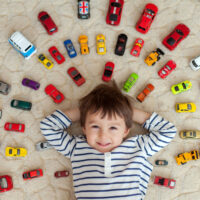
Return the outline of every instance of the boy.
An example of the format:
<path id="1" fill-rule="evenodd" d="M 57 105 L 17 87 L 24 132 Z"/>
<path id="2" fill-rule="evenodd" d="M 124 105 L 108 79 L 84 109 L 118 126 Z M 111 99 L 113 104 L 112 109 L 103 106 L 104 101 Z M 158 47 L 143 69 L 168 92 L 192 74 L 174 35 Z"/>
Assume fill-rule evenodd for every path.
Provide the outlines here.
<path id="1" fill-rule="evenodd" d="M 73 173 L 73 184 L 75 191 L 75 195 L 77 199 L 92 200 L 97 199 L 101 200 L 105 199 L 112 200 L 116 199 L 131 200 L 143 200 L 146 192 L 148 183 L 153 167 L 146 159 L 151 156 L 166 146 L 172 140 L 176 133 L 176 129 L 173 124 L 165 120 L 156 113 L 150 114 L 137 109 L 133 108 L 129 99 L 121 93 L 117 87 L 101 84 L 80 100 L 79 108 L 72 109 L 62 112 L 58 110 L 41 121 L 41 130 L 44 136 L 55 149 L 71 160 Z M 146 135 L 138 135 L 124 140 L 128 134 L 133 121 L 143 125 L 150 133 Z M 79 137 L 71 136 L 64 130 L 69 127 L 73 121 L 80 120 L 81 125 L 84 135 Z"/>

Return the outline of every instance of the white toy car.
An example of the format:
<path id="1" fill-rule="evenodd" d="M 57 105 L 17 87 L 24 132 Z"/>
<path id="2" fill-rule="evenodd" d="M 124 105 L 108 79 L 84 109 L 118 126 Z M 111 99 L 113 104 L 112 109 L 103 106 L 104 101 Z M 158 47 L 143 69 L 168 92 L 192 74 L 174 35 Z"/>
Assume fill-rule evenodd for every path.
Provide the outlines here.
<path id="1" fill-rule="evenodd" d="M 200 68 L 200 56 L 197 57 L 191 60 L 190 65 L 191 68 L 195 71 L 199 70 Z"/>
<path id="2" fill-rule="evenodd" d="M 40 143 L 36 144 L 36 146 L 35 146 L 37 151 L 39 151 L 52 148 L 54 147 L 51 145 L 46 141 L 44 142 L 38 142 Z"/>

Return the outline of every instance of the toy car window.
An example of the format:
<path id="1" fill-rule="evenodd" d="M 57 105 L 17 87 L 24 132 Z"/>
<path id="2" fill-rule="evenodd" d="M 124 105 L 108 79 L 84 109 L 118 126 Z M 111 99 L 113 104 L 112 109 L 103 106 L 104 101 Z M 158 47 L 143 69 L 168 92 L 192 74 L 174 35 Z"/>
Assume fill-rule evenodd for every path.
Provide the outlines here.
<path id="1" fill-rule="evenodd" d="M 22 130 L 22 125 L 19 125 L 19 130 Z"/>
<path id="2" fill-rule="evenodd" d="M 192 62 L 195 67 L 199 67 L 198 66 L 194 60 Z"/>
<path id="3" fill-rule="evenodd" d="M 106 69 L 108 69 L 112 70 L 112 67 L 108 66 L 106 66 Z"/>
<path id="4" fill-rule="evenodd" d="M 49 67 L 52 65 L 50 64 L 52 63 L 48 62 L 45 64 Z"/>
<path id="5" fill-rule="evenodd" d="M 193 131 L 193 136 L 196 137 L 196 131 Z"/>
<path id="6" fill-rule="evenodd" d="M 82 77 L 79 73 L 78 75 L 74 77 L 74 80 L 78 81 L 78 80 L 82 78 Z"/>
<path id="7" fill-rule="evenodd" d="M 41 20 L 42 21 L 43 21 L 49 18 L 49 15 L 45 15 L 40 18 Z"/>
<path id="8" fill-rule="evenodd" d="M 104 42 L 104 40 L 103 39 L 99 39 L 98 42 Z"/>
<path id="9" fill-rule="evenodd" d="M 7 178 L 1 178 L 0 181 L 0 187 L 3 189 L 8 187 L 8 185 L 6 179 Z"/>
<path id="10" fill-rule="evenodd" d="M 99 52 L 104 52 L 104 48 L 102 46 L 100 49 L 99 47 Z"/>
<path id="11" fill-rule="evenodd" d="M 111 14 L 109 18 L 111 22 L 112 21 L 117 21 L 118 15 L 114 14 Z"/>
<path id="12" fill-rule="evenodd" d="M 18 101 L 15 100 L 13 104 L 14 106 L 18 106 Z"/>
<path id="13" fill-rule="evenodd" d="M 9 124 L 9 129 L 12 129 L 12 124 Z"/>
<path id="14" fill-rule="evenodd" d="M 75 70 L 74 69 L 71 73 L 71 74 L 73 77 L 77 75 L 79 73 Z"/>
<path id="15" fill-rule="evenodd" d="M 139 28 L 145 31 L 146 29 L 140 26 L 139 27 Z"/>
<path id="16" fill-rule="evenodd" d="M 72 44 L 67 44 L 67 48 L 70 50 L 73 50 L 73 48 Z"/>
<path id="17" fill-rule="evenodd" d="M 191 110 L 192 109 L 191 104 L 187 104 L 187 109 Z"/>
<path id="18" fill-rule="evenodd" d="M 53 54 L 57 53 L 57 50 L 53 50 L 52 52 Z"/>
<path id="19" fill-rule="evenodd" d="M 170 37 L 167 41 L 167 42 L 169 45 L 173 45 L 176 41 L 172 38 Z"/>
<path id="20" fill-rule="evenodd" d="M 111 2 L 111 6 L 116 7 L 121 7 L 121 4 L 116 2 L 113 2 L 112 4 Z"/>
<path id="21" fill-rule="evenodd" d="M 142 40 L 138 40 L 137 42 L 141 44 L 142 44 Z"/>
<path id="22" fill-rule="evenodd" d="M 17 149 L 17 155 L 20 155 L 20 149 Z"/>
<path id="23" fill-rule="evenodd" d="M 62 57 L 59 55 L 56 56 L 58 60 L 62 60 Z"/>
<path id="24" fill-rule="evenodd" d="M 168 65 L 166 65 L 166 67 L 168 70 L 172 70 L 170 66 Z"/>
<path id="25" fill-rule="evenodd" d="M 41 54 L 41 56 L 40 54 L 38 58 L 42 61 L 46 58 Z"/>
<path id="26" fill-rule="evenodd" d="M 165 70 L 162 70 L 162 74 L 165 74 L 163 75 L 167 74 Z"/>
<path id="27" fill-rule="evenodd" d="M 12 149 L 9 149 L 9 154 L 12 154 Z"/>
<path id="28" fill-rule="evenodd" d="M 31 47 L 31 45 L 29 45 L 25 50 L 25 52 L 29 50 Z"/>
<path id="29" fill-rule="evenodd" d="M 190 132 L 190 136 L 194 135 L 192 134 L 194 133 Z"/>
<path id="30" fill-rule="evenodd" d="M 57 28 L 53 28 L 48 31 L 52 32 L 56 30 L 56 29 Z"/>
<path id="31" fill-rule="evenodd" d="M 150 9 L 148 9 L 145 11 L 149 14 L 154 15 L 155 12 Z"/>
<path id="32" fill-rule="evenodd" d="M 186 132 L 183 132 L 183 136 L 186 136 Z"/>
<path id="33" fill-rule="evenodd" d="M 192 156 L 193 161 L 195 158 L 195 156 Z"/>
<path id="34" fill-rule="evenodd" d="M 176 90 L 174 91 L 179 91 L 179 87 L 177 86 L 176 85 L 174 89 Z"/>
<path id="35" fill-rule="evenodd" d="M 183 36 L 184 35 L 182 31 L 178 29 L 177 28 L 176 32 Z"/>
<path id="36" fill-rule="evenodd" d="M 112 75 L 112 71 L 108 70 L 105 70 L 104 76 L 109 77 Z"/>
<path id="37" fill-rule="evenodd" d="M 145 16 L 150 19 L 152 18 L 152 16 L 147 14 Z"/>
<path id="38" fill-rule="evenodd" d="M 61 95 L 58 94 L 56 97 L 57 100 L 60 100 L 61 99 Z"/>
<path id="39" fill-rule="evenodd" d="M 183 88 L 186 89 L 186 87 L 185 83 L 182 83 Z"/>
<path id="40" fill-rule="evenodd" d="M 38 176 L 40 175 L 40 171 L 38 169 L 37 172 L 36 172 Z"/>

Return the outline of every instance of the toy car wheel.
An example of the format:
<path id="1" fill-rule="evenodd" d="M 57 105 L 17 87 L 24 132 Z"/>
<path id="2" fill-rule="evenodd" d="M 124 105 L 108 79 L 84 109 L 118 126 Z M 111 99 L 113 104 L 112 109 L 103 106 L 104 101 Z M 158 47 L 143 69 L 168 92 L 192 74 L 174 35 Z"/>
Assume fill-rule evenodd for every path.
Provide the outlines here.
<path id="1" fill-rule="evenodd" d="M 160 59 L 160 57 L 157 57 L 157 61 L 161 60 Z"/>
<path id="2" fill-rule="evenodd" d="M 187 163 L 182 163 L 181 161 L 181 165 L 185 165 Z"/>
<path id="3" fill-rule="evenodd" d="M 151 64 L 154 65 L 155 65 L 156 62 L 155 62 L 153 63 Z"/>
<path id="4" fill-rule="evenodd" d="M 162 55 L 166 54 L 159 48 L 157 48 L 157 52 Z"/>

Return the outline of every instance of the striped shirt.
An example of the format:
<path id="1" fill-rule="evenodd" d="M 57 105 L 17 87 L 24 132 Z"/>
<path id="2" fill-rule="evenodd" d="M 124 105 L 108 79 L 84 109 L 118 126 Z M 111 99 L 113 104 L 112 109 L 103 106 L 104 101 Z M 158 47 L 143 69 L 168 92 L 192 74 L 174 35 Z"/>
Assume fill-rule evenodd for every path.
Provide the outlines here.
<path id="1" fill-rule="evenodd" d="M 176 133 L 176 129 L 174 125 L 154 112 L 149 119 L 144 123 L 143 127 L 149 131 L 149 134 L 143 135 L 138 135 L 127 139 L 119 146 L 110 152 L 102 153 L 89 146 L 84 136 L 77 137 L 69 135 L 66 130 L 71 124 L 71 120 L 63 113 L 59 109 L 52 114 L 46 117 L 40 124 L 41 131 L 50 144 L 53 145 L 56 150 L 71 159 L 73 174 L 73 184 L 77 200 L 94 200 L 96 199 L 101 200 L 105 199 L 110 200 L 117 200 L 121 199 L 126 200 L 143 200 L 146 192 L 149 180 L 153 167 L 147 159 L 166 146 L 172 140 Z"/>

